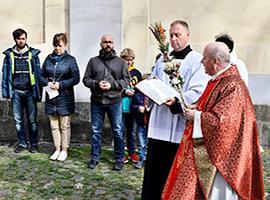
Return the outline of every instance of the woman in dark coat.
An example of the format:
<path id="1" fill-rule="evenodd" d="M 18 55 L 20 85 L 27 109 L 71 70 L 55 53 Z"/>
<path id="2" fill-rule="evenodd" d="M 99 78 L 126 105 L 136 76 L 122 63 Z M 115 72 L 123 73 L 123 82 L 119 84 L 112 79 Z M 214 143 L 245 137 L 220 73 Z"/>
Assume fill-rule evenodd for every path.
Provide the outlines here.
<path id="1" fill-rule="evenodd" d="M 48 55 L 46 59 L 43 64 L 41 71 L 41 82 L 43 86 L 45 86 L 46 95 L 45 108 L 45 113 L 49 115 L 50 122 L 53 139 L 55 148 L 55 152 L 51 155 L 50 159 L 64 161 L 67 157 L 67 150 L 69 146 L 71 132 L 70 127 L 71 114 L 73 114 L 75 109 L 74 86 L 79 83 L 80 76 L 78 66 L 75 58 L 67 53 L 66 49 L 67 41 L 67 36 L 63 33 L 59 33 L 54 36 L 53 41 L 54 50 L 52 54 Z"/>

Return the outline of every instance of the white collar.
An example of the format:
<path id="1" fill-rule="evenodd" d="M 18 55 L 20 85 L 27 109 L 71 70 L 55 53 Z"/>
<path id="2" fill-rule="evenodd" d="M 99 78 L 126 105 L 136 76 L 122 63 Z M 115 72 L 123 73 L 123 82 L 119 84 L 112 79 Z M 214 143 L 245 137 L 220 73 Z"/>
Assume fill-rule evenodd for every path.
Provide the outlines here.
<path id="1" fill-rule="evenodd" d="M 30 49 L 28 45 L 26 44 L 24 48 L 22 49 L 17 49 L 19 48 L 15 45 L 13 48 L 13 51 L 19 54 L 23 54 L 29 50 Z"/>
<path id="2" fill-rule="evenodd" d="M 233 50 L 230 54 L 230 63 L 232 64 L 236 64 L 238 59 L 238 57 L 235 51 Z"/>
<path id="3" fill-rule="evenodd" d="M 229 65 L 227 66 L 223 69 L 217 72 L 216 74 L 212 75 L 212 80 L 214 80 L 221 74 L 232 66 L 231 64 L 227 64 Z"/>

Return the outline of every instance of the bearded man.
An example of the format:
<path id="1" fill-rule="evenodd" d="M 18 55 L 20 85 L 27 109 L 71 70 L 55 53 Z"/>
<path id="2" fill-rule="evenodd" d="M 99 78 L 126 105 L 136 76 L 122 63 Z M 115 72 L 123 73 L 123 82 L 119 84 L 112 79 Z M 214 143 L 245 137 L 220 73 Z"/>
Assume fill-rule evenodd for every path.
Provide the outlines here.
<path id="1" fill-rule="evenodd" d="M 119 171 L 122 170 L 124 157 L 124 145 L 122 123 L 122 95 L 121 91 L 129 85 L 129 74 L 127 65 L 125 61 L 115 54 L 113 37 L 110 35 L 102 35 L 100 44 L 101 48 L 98 56 L 91 58 L 89 61 L 84 75 L 83 82 L 86 87 L 90 88 L 91 92 L 91 147 L 91 158 L 87 166 L 91 169 L 95 169 L 99 162 L 101 154 L 101 149 L 102 131 L 105 113 L 107 113 L 111 126 L 114 139 L 114 154 L 115 162 L 113 170 Z"/>

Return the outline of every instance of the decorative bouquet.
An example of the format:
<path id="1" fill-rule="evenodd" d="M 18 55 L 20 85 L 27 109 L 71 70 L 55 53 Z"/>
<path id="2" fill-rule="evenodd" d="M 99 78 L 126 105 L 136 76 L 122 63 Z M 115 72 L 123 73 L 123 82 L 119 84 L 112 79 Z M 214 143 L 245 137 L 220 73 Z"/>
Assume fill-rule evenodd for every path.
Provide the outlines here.
<path id="1" fill-rule="evenodd" d="M 186 106 L 184 99 L 183 90 L 183 86 L 184 82 L 178 71 L 179 67 L 180 67 L 179 63 L 176 62 L 173 57 L 169 58 L 169 44 L 166 40 L 165 30 L 162 25 L 161 22 L 157 23 L 157 21 L 154 25 L 150 25 L 150 27 L 149 28 L 159 44 L 159 49 L 163 55 L 164 59 L 163 61 L 165 64 L 164 72 L 169 75 L 171 84 L 180 94 L 180 100 L 179 98 L 180 103 Z"/>

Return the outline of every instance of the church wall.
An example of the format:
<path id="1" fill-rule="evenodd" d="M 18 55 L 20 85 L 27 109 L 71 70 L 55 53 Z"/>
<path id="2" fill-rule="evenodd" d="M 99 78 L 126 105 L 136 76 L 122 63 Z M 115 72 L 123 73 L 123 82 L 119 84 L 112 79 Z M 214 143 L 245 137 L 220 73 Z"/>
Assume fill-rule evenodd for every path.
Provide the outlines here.
<path id="1" fill-rule="evenodd" d="M 239 57 L 246 62 L 249 72 L 249 88 L 256 110 L 258 118 L 258 125 L 263 141 L 266 145 L 270 144 L 270 139 L 266 137 L 270 129 L 269 119 L 270 93 L 269 87 L 270 83 L 270 37 L 268 24 L 270 17 L 270 1 L 266 0 L 255 1 L 247 0 L 233 1 L 235 0 L 220 1 L 206 0 L 202 1 L 198 0 L 183 1 L 175 0 L 168 1 L 158 0 L 80 0 L 21 0 L 19 4 L 16 0 L 0 1 L 0 22 L 2 26 L 0 34 L 0 46 L 1 52 L 15 44 L 11 35 L 13 30 L 20 27 L 25 29 L 28 33 L 28 44 L 41 50 L 40 58 L 42 63 L 47 55 L 53 51 L 52 38 L 55 33 L 64 32 L 68 33 L 69 38 L 68 51 L 76 57 L 79 65 L 82 79 L 88 59 L 98 54 L 99 48 L 100 36 L 108 32 L 114 36 L 117 54 L 126 46 L 134 49 L 136 54 L 135 63 L 143 73 L 149 72 L 154 63 L 155 56 L 158 52 L 156 42 L 147 27 L 157 21 L 161 21 L 167 30 L 172 20 L 179 19 L 186 20 L 190 26 L 191 35 L 190 42 L 195 50 L 202 52 L 203 46 L 214 39 L 215 35 L 222 32 L 230 33 L 235 41 L 235 48 Z M 76 113 L 72 122 L 73 132 L 84 141 L 88 143 L 89 125 L 89 103 L 90 91 L 81 83 L 75 87 L 76 95 Z M 6 137 L 1 136 L 7 134 L 14 136 L 12 118 L 3 117 L 4 102 L 0 100 L 0 127 L 9 127 L 5 133 L 0 131 L 1 140 Z M 45 138 L 50 135 L 47 117 L 44 113 L 44 106 L 42 102 L 39 106 L 41 138 Z M 4 56 L 0 53 L 1 64 Z M 3 76 L 0 71 L 0 82 Z M 109 131 L 107 123 L 105 130 Z"/>
<path id="2" fill-rule="evenodd" d="M 269 104 L 270 100 L 270 93 L 262 86 L 270 84 L 270 59 L 266 56 L 270 54 L 270 38 L 268 20 L 270 17 L 270 2 L 266 0 L 257 1 L 245 0 L 236 1 L 232 0 L 224 1 L 199 0 L 185 1 L 173 0 L 169 2 L 158 0 L 139 0 L 135 1 L 125 0 L 117 0 L 113 1 L 107 0 L 38 0 L 34 1 L 28 0 L 21 0 L 19 5 L 17 5 L 18 1 L 14 0 L 0 2 L 0 23 L 6 26 L 1 29 L 0 38 L 0 47 L 2 52 L 9 47 L 15 45 L 11 35 L 13 30 L 19 27 L 24 28 L 28 33 L 28 41 L 29 45 L 38 48 L 42 51 L 40 55 L 41 63 L 52 50 L 52 38 L 55 33 L 63 32 L 67 32 L 69 36 L 69 50 L 77 59 L 82 77 L 85 70 L 86 65 L 90 57 L 94 56 L 98 53 L 100 36 L 105 33 L 111 33 L 115 37 L 117 53 L 120 53 L 121 49 L 125 47 L 129 47 L 135 50 L 136 57 L 135 62 L 139 69 L 144 73 L 149 73 L 154 63 L 155 55 L 158 53 L 157 44 L 147 27 L 157 21 L 161 21 L 167 29 L 171 21 L 178 19 L 186 20 L 190 26 L 191 35 L 190 42 L 195 50 L 202 52 L 204 44 L 214 40 L 215 35 L 222 32 L 229 32 L 235 40 L 235 49 L 239 57 L 246 62 L 250 75 L 249 88 L 255 104 Z M 90 92 L 80 83 L 76 88 L 76 101 L 83 102 L 89 101 Z M 0 61 L 5 57 L 0 53 Z M 15 8 L 20 5 L 20 9 Z M 264 94 L 263 99 L 260 94 Z"/>
<path id="3" fill-rule="evenodd" d="M 18 4 L 18 1 L 14 0 L 7 1 L 0 1 L 0 22 L 2 26 L 0 34 L 0 46 L 1 52 L 15 44 L 13 40 L 12 33 L 15 29 L 19 28 L 23 28 L 27 32 L 28 36 L 28 45 L 41 50 L 40 59 L 42 63 L 48 54 L 52 52 L 53 49 L 52 44 L 52 39 L 54 34 L 61 32 L 68 32 L 68 0 L 21 0 Z M 4 58 L 4 54 L 0 54 L 1 63 Z"/>
<path id="4" fill-rule="evenodd" d="M 140 70 L 144 72 L 149 72 L 154 63 L 155 54 L 159 53 L 157 43 L 147 27 L 151 24 L 161 21 L 167 30 L 170 23 L 178 18 L 184 20 L 189 23 L 191 35 L 190 42 L 194 50 L 202 53 L 204 46 L 209 42 L 214 41 L 214 37 L 220 33 L 228 33 L 235 39 L 235 49 L 239 58 L 245 61 L 249 72 L 249 88 L 254 104 L 270 104 L 270 92 L 269 88 L 270 80 L 270 59 L 268 55 L 270 55 L 270 28 L 268 24 L 270 17 L 270 1 L 266 0 L 255 1 L 249 0 L 242 0 L 236 1 L 232 0 L 224 1 L 219 0 L 215 1 L 211 0 L 196 0 L 186 1 L 172 0 L 168 2 L 161 0 L 141 0 L 135 1 L 123 0 L 123 15 L 125 16 L 123 26 L 124 32 L 123 45 L 129 47 L 133 47 L 137 56 L 135 61 Z"/>
<path id="5" fill-rule="evenodd" d="M 122 4 L 121 0 L 90 0 L 70 0 L 70 51 L 72 55 L 76 57 L 78 63 L 80 68 L 81 80 L 82 80 L 87 64 L 90 58 L 98 55 L 100 48 L 100 40 L 102 35 L 106 34 L 110 34 L 113 36 L 114 40 L 115 49 L 119 56 L 122 46 L 122 39 L 123 35 L 122 30 Z M 86 88 L 81 82 L 76 88 L 76 97 L 77 101 L 84 102 L 90 102 L 90 92 L 89 88 Z"/>

